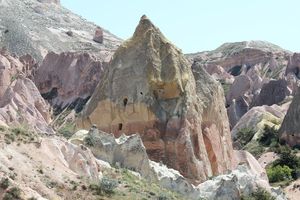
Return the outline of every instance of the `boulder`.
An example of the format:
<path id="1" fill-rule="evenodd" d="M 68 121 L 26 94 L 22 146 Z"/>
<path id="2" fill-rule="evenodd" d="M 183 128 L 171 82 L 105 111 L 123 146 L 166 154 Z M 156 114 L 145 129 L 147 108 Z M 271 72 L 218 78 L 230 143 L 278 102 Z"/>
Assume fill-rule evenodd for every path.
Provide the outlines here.
<path id="1" fill-rule="evenodd" d="M 103 30 L 99 27 L 97 27 L 95 33 L 93 40 L 98 43 L 101 43 L 102 45 L 103 41 Z"/>
<path id="2" fill-rule="evenodd" d="M 113 133 L 118 138 L 123 132 L 127 135 L 134 133 L 140 134 L 150 159 L 158 162 L 162 162 L 171 168 L 178 170 L 182 175 L 195 182 L 202 182 L 212 175 L 216 175 L 224 172 L 232 167 L 232 159 L 233 153 L 227 115 L 225 110 L 223 89 L 197 62 L 191 67 L 179 49 L 170 43 L 145 15 L 143 16 L 132 38 L 122 44 L 116 52 L 110 64 L 87 105 L 84 109 L 77 123 L 78 128 L 88 129 L 95 123 L 100 130 Z"/>

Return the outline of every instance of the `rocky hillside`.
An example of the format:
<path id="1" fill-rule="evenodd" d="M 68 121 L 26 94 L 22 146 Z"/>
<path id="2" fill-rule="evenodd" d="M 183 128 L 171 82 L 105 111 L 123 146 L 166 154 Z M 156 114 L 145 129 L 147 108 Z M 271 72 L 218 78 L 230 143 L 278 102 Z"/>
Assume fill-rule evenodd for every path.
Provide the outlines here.
<path id="1" fill-rule="evenodd" d="M 296 147 L 300 145 L 297 129 L 299 92 L 296 94 L 299 74 L 299 54 L 290 52 L 270 43 L 259 41 L 228 43 L 211 52 L 202 52 L 185 56 L 161 32 L 146 16 L 142 17 L 132 37 L 124 42 L 101 27 L 89 22 L 61 6 L 59 0 L 0 0 L 0 199 L 8 200 L 15 199 L 82 199 L 93 200 L 124 199 L 179 200 L 183 199 L 234 200 L 246 199 L 287 200 L 280 188 L 269 186 L 282 186 L 291 200 L 297 199 L 300 161 Z"/>
<path id="2" fill-rule="evenodd" d="M 93 40 L 97 27 L 94 23 L 89 22 L 81 17 L 73 13 L 58 4 L 59 1 L 45 0 L 0 0 L 0 46 L 5 47 L 10 52 L 20 56 L 27 54 L 29 54 L 39 61 L 43 61 L 42 60 L 50 50 L 56 53 L 67 52 L 67 51 L 76 52 L 78 51 L 91 53 L 97 57 L 100 58 L 106 57 L 111 51 L 115 50 L 122 40 L 118 38 L 104 29 L 103 29 L 103 42 L 100 43 Z"/>
<path id="3" fill-rule="evenodd" d="M 226 105 L 230 121 L 231 129 L 235 125 L 244 114 L 250 109 L 255 106 L 278 104 L 282 102 L 295 91 L 296 77 L 297 71 L 292 67 L 293 63 L 292 52 L 285 50 L 278 46 L 264 41 L 244 41 L 246 42 L 225 43 L 215 50 L 186 55 L 190 60 L 198 63 L 205 68 L 208 73 L 221 82 L 225 91 L 226 99 Z M 287 73 L 291 71 L 293 73 Z"/>

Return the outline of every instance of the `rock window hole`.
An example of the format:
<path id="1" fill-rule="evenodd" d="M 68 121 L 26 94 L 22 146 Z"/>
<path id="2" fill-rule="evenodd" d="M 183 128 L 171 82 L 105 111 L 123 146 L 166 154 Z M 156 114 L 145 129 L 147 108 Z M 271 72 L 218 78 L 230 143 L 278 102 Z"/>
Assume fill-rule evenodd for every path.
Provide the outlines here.
<path id="1" fill-rule="evenodd" d="M 123 100 L 123 104 L 125 108 L 128 102 L 128 98 L 124 98 Z"/>
<path id="2" fill-rule="evenodd" d="M 121 123 L 119 123 L 119 131 L 122 130 L 123 124 Z"/>

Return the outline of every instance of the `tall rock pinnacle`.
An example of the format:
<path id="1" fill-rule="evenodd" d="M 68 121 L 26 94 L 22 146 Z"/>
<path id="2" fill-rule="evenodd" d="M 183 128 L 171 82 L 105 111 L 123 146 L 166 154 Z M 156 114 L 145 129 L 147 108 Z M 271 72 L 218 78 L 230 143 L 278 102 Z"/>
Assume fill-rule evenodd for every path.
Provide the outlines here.
<path id="1" fill-rule="evenodd" d="M 224 96 L 223 91 L 219 84 L 210 77 L 201 67 L 196 64 L 191 68 L 188 62 L 178 48 L 171 44 L 146 16 L 143 16 L 140 21 L 132 38 L 126 41 L 119 47 L 99 84 L 90 100 L 83 111 L 81 118 L 78 122 L 78 127 L 89 129 L 93 123 L 100 129 L 112 133 L 117 136 L 123 133 L 127 134 L 140 133 L 150 159 L 157 161 L 161 161 L 171 167 L 178 170 L 186 177 L 195 183 L 204 181 L 210 176 L 222 173 L 231 168 L 233 153 L 228 121 L 224 104 Z"/>

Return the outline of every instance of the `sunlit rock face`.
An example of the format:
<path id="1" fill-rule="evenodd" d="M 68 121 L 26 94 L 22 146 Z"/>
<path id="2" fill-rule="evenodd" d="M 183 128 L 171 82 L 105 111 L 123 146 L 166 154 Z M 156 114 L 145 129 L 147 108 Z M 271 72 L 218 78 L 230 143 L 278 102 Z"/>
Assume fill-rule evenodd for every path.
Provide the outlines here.
<path id="1" fill-rule="evenodd" d="M 11 56 L 8 52 L 4 51 L 0 51 L 0 125 L 8 125 L 27 124 L 31 128 L 35 130 L 40 133 L 54 134 L 52 128 L 48 125 L 51 121 L 51 111 L 50 107 L 40 94 L 34 83 L 27 77 L 32 77 L 32 73 L 36 70 L 32 67 L 35 67 L 33 59 L 29 56 L 24 56 L 20 59 L 16 57 Z"/>
<path id="2" fill-rule="evenodd" d="M 221 86 L 206 72 L 196 62 L 191 68 L 188 62 L 179 50 L 166 39 L 157 27 L 155 27 L 147 17 L 143 15 L 132 38 L 122 44 L 116 52 L 113 59 L 83 112 L 81 118 L 77 123 L 78 127 L 88 129 L 94 124 L 100 129 L 108 132 L 112 132 L 115 136 L 119 136 L 123 133 L 128 134 L 139 133 L 147 150 L 150 159 L 163 162 L 170 167 L 180 171 L 184 176 L 195 182 L 205 181 L 207 177 L 224 172 L 232 167 L 232 161 L 233 153 L 227 115 L 224 104 L 224 95 Z"/>

